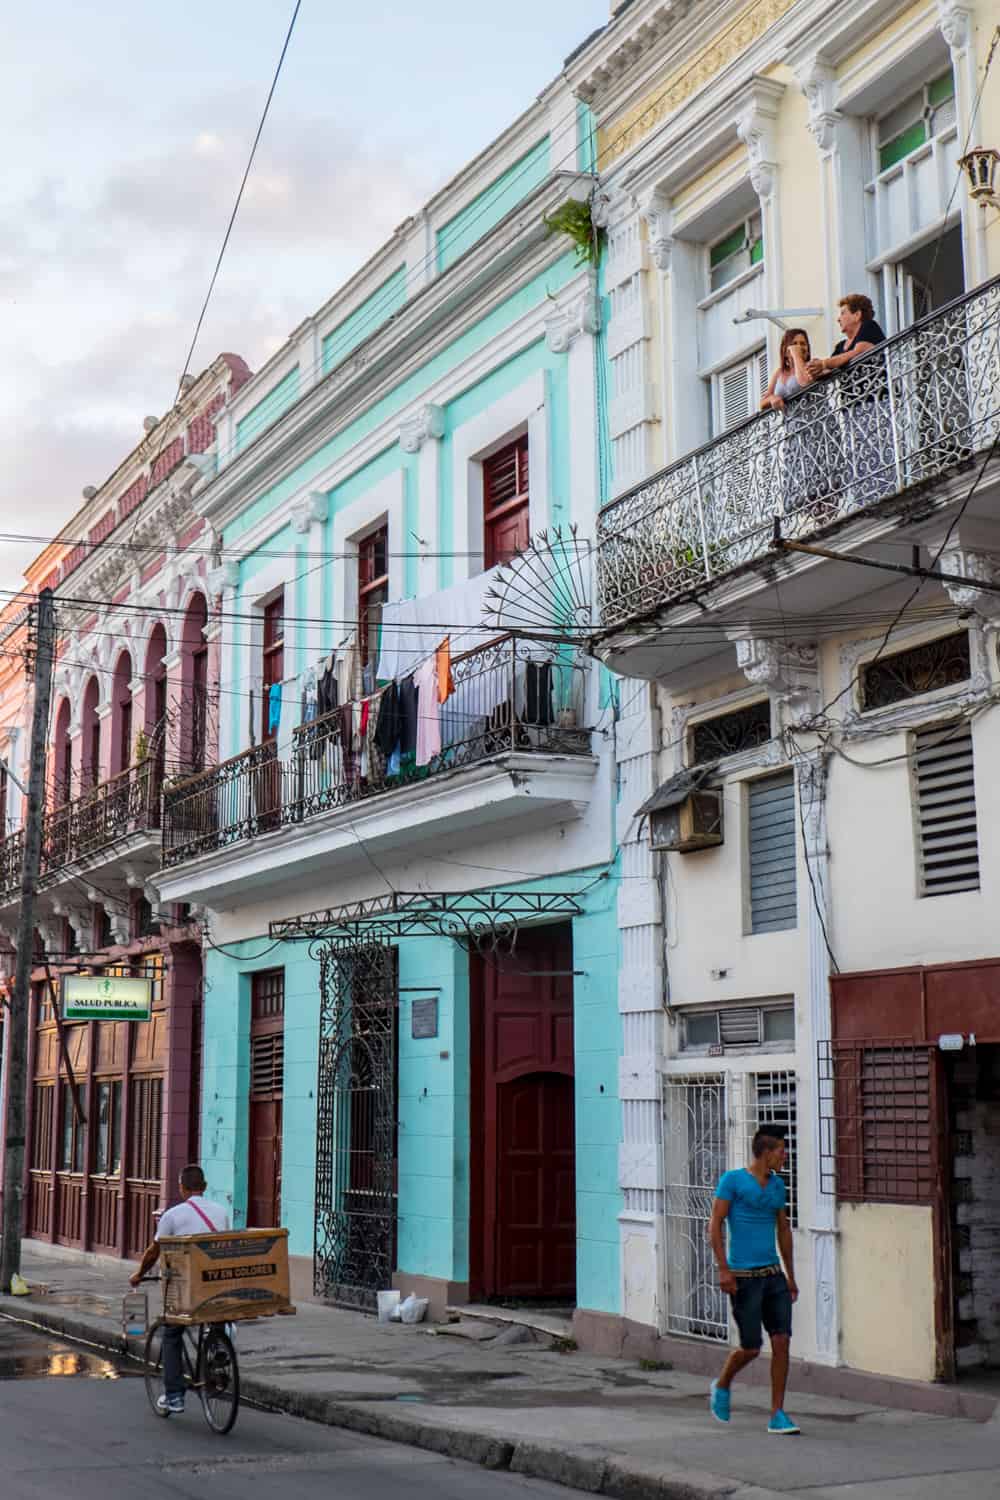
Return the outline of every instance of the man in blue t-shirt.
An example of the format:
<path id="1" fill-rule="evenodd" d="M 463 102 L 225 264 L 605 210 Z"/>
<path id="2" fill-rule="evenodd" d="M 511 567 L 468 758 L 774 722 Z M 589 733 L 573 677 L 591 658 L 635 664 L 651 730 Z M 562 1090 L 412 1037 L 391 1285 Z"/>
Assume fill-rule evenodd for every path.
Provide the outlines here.
<path id="1" fill-rule="evenodd" d="M 730 1419 L 730 1386 L 737 1373 L 759 1356 L 764 1328 L 770 1337 L 772 1410 L 767 1432 L 777 1435 L 799 1434 L 800 1429 L 782 1410 L 788 1373 L 793 1304 L 799 1295 L 794 1276 L 792 1232 L 786 1209 L 787 1193 L 780 1172 L 786 1157 L 785 1141 L 775 1127 L 765 1127 L 753 1136 L 751 1165 L 724 1173 L 718 1184 L 708 1234 L 719 1272 L 720 1287 L 729 1297 L 740 1336 L 740 1347 L 732 1351 L 710 1392 L 710 1410 L 716 1419 L 727 1424 Z M 728 1251 L 724 1226 L 728 1226 Z"/>

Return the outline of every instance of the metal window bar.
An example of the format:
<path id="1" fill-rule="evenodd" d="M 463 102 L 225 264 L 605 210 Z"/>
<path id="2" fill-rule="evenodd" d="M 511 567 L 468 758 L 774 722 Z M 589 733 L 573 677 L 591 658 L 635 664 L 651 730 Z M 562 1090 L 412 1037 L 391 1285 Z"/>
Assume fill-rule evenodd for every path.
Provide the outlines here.
<path id="1" fill-rule="evenodd" d="M 760 1125 L 780 1126 L 789 1146 L 784 1176 L 788 1192 L 788 1213 L 794 1226 L 798 1221 L 798 1127 L 795 1072 L 787 1070 L 750 1070 L 679 1076 L 665 1075 L 662 1080 L 662 1137 L 667 1288 L 665 1300 L 668 1332 L 723 1342 L 729 1339 L 728 1303 L 718 1284 L 718 1276 L 707 1234 L 717 1184 L 724 1171 L 748 1164 L 753 1137 Z"/>
<path id="2" fill-rule="evenodd" d="M 294 730 L 290 758 L 279 761 L 274 743 L 253 748 L 204 773 L 165 790 L 162 858 L 168 867 L 215 848 L 222 848 L 313 816 L 508 753 L 588 754 L 591 732 L 584 725 L 586 668 L 578 653 L 561 648 L 549 650 L 508 635 L 452 659 L 453 693 L 440 708 L 442 749 L 424 766 L 405 756 L 392 774 L 374 739 L 379 700 L 374 701 L 364 745 L 345 721 L 354 714 L 351 703 Z"/>
<path id="3" fill-rule="evenodd" d="M 601 625 L 610 629 L 669 604 L 712 579 L 766 556 L 771 549 L 774 519 L 781 517 L 784 535 L 799 539 L 913 485 L 945 475 L 989 447 L 1000 426 L 1000 278 L 996 278 L 937 310 L 828 379 L 816 383 L 780 410 L 760 413 L 604 507 L 597 522 L 598 595 Z"/>
<path id="4" fill-rule="evenodd" d="M 818 1046 L 817 1089 L 821 1191 L 837 1195 L 838 1201 L 914 1203 L 930 1203 L 933 1199 L 935 1172 L 935 1131 L 933 1127 L 933 1079 L 931 1053 L 928 1045 L 900 1039 L 869 1039 L 856 1041 L 823 1041 Z"/>

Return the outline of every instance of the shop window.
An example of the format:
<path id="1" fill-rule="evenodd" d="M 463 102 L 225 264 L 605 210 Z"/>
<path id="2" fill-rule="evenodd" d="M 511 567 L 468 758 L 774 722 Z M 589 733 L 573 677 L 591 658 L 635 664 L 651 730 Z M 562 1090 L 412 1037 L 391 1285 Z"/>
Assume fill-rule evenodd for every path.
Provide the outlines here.
<path id="1" fill-rule="evenodd" d="M 912 771 L 917 829 L 919 893 L 924 898 L 980 889 L 977 812 L 971 723 L 965 720 L 920 731 L 913 736 Z"/>
<path id="2" fill-rule="evenodd" d="M 30 1164 L 33 1171 L 51 1171 L 52 1155 L 53 1106 L 55 1090 L 51 1084 L 36 1084 L 33 1089 L 32 1110 L 32 1138 Z"/>
<path id="3" fill-rule="evenodd" d="M 507 561 L 527 549 L 530 543 L 530 515 L 528 438 L 527 433 L 483 462 L 484 500 L 484 562 L 487 569 Z"/>
<path id="4" fill-rule="evenodd" d="M 764 247 L 760 214 L 752 216 L 711 245 L 708 251 L 710 292 L 719 290 L 748 271 L 762 266 L 764 259 Z"/>
<path id="5" fill-rule="evenodd" d="M 81 1175 L 84 1171 L 85 1125 L 79 1117 L 75 1105 L 73 1088 L 67 1080 L 60 1083 L 61 1095 L 62 1131 L 59 1154 L 58 1170 Z"/>
<path id="6" fill-rule="evenodd" d="M 956 123 L 956 106 L 953 74 L 951 68 L 926 84 L 876 121 L 876 143 L 879 172 L 887 170 Z"/>
<path id="7" fill-rule="evenodd" d="M 93 1171 L 99 1175 L 117 1175 L 121 1165 L 121 1121 L 122 1085 L 120 1081 L 98 1081 L 96 1095 L 94 1162 Z"/>
<path id="8" fill-rule="evenodd" d="M 366 678 L 362 685 L 363 691 L 371 691 L 374 687 L 379 655 L 382 611 L 388 599 L 389 569 L 388 554 L 389 532 L 386 524 L 358 542 L 358 642 L 360 667 Z"/>
<path id="9" fill-rule="evenodd" d="M 795 822 L 796 818 L 794 775 L 790 771 L 751 782 L 748 788 L 748 849 L 747 860 L 751 933 L 758 934 L 790 929 L 797 925 L 796 852 Z"/>

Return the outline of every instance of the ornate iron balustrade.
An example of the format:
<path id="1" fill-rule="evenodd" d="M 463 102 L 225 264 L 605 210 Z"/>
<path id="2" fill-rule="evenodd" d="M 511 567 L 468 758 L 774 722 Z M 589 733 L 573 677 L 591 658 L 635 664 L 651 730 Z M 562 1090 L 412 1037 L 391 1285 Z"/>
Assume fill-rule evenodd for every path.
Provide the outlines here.
<path id="1" fill-rule="evenodd" d="M 40 879 L 51 877 L 69 864 L 99 853 L 123 838 L 138 832 L 156 832 L 160 826 L 160 799 L 162 773 L 155 760 L 148 758 L 44 815 L 43 821 L 40 868 Z M 23 832 L 19 831 L 7 838 L 0 847 L 0 895 L 7 898 L 19 890 L 23 852 Z"/>
<path id="2" fill-rule="evenodd" d="M 510 752 L 589 754 L 591 733 L 584 726 L 585 669 L 577 653 L 560 647 L 544 648 L 508 635 L 452 659 L 453 693 L 439 709 L 440 747 L 420 766 L 413 754 L 387 759 L 376 743 L 377 701 L 364 736 L 360 732 L 360 705 L 351 703 L 295 729 L 289 757 L 279 760 L 274 742 L 250 750 L 164 791 L 163 862 L 170 867 L 210 850 L 224 848 L 290 824 Z"/>
<path id="3" fill-rule="evenodd" d="M 602 629 L 612 629 L 654 613 L 769 552 L 776 518 L 787 538 L 798 540 L 907 488 L 943 476 L 990 446 L 1000 429 L 1000 281 L 999 277 L 932 314 L 834 375 L 817 382 L 778 411 L 764 412 L 675 463 L 604 508 L 598 520 L 598 591 Z"/>

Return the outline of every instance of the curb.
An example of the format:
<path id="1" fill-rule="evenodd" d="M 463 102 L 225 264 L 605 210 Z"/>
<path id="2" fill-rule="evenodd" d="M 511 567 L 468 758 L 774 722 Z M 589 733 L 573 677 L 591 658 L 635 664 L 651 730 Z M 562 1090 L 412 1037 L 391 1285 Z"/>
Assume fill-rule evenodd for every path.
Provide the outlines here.
<path id="1" fill-rule="evenodd" d="M 600 1452 L 437 1425 L 426 1419 L 396 1411 L 372 1409 L 375 1403 L 357 1404 L 316 1393 L 296 1391 L 254 1375 L 242 1375 L 241 1392 L 254 1402 L 296 1417 L 440 1454 L 491 1470 L 505 1470 L 616 1500 L 786 1500 L 778 1492 L 747 1485 L 729 1477 L 667 1465 L 648 1465 L 620 1453 Z M 100 1319 L 41 1307 L 37 1303 L 0 1295 L 0 1316 L 42 1332 L 59 1334 L 110 1353 L 140 1356 L 143 1340 L 114 1333 Z"/>

